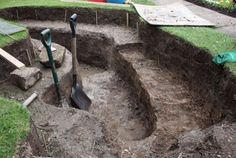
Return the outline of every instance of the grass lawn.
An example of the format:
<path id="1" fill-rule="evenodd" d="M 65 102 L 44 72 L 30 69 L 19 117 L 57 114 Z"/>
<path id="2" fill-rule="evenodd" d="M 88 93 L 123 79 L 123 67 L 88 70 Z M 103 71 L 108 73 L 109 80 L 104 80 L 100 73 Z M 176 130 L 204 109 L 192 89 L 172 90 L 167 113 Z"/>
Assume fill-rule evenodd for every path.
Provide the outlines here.
<path id="1" fill-rule="evenodd" d="M 172 34 L 177 36 L 185 40 L 198 47 L 203 48 L 209 50 L 213 55 L 220 52 L 231 50 L 235 50 L 236 48 L 236 38 L 231 37 L 222 33 L 218 32 L 215 30 L 211 28 L 203 27 L 161 27 L 161 29 Z"/>
<path id="2" fill-rule="evenodd" d="M 15 7 L 20 6 L 29 6 L 40 7 L 44 6 L 49 7 L 74 7 L 93 8 L 97 8 L 108 9 L 125 10 L 130 11 L 134 11 L 134 9 L 133 8 L 126 5 L 114 5 L 111 3 L 88 3 L 84 0 L 85 1 L 71 2 L 66 2 L 59 0 L 10 0 L 4 1 L 2 0 L 0 3 L 0 9 L 3 8 Z M 133 2 L 141 4 L 154 4 L 153 1 L 154 0 L 132 0 Z"/>
<path id="3" fill-rule="evenodd" d="M 8 1 L 4 1 L 0 2 L 0 9 L 5 8 L 22 6 L 26 6 L 41 7 L 62 7 L 67 8 L 71 7 L 76 8 L 74 7 L 91 8 L 111 9 L 122 10 L 133 11 L 135 10 L 131 7 L 124 5 L 125 6 L 119 5 L 110 5 L 107 3 L 88 3 L 84 1 L 74 2 L 64 2 L 60 0 L 6 0 Z M 140 0 L 143 2 L 147 1 L 148 2 L 150 0 Z M 135 0 L 137 1 L 139 0 Z"/>
<path id="4" fill-rule="evenodd" d="M 0 97 L 0 157 L 3 158 L 11 158 L 14 154 L 17 144 L 26 138 L 30 129 L 29 124 L 30 115 L 27 109 L 23 109 L 20 104 L 14 101 L 8 100 Z"/>
<path id="5" fill-rule="evenodd" d="M 207 50 L 214 55 L 218 53 L 224 52 L 227 51 L 236 50 L 236 38 L 234 38 L 219 32 L 211 28 L 203 27 L 161 27 L 161 29 L 172 34 L 177 36 L 189 42 L 193 45 Z M 230 70 L 236 74 L 236 63 L 229 63 L 231 64 L 226 64 L 226 65 Z"/>
<path id="6" fill-rule="evenodd" d="M 1 48 L 10 44 L 16 41 L 18 41 L 22 39 L 24 39 L 28 37 L 28 31 L 25 27 L 25 31 L 24 29 L 23 31 L 12 34 L 10 36 L 6 35 L 2 35 L 0 32 L 0 48 Z M 15 25 L 19 25 L 17 23 L 9 21 L 6 22 L 11 23 Z M 7 21 L 5 20 L 0 18 L 0 21 Z M 21 25 L 20 27 L 22 27 Z"/>
<path id="7" fill-rule="evenodd" d="M 10 44 L 14 42 L 15 41 L 20 41 L 18 40 L 24 39 L 28 37 L 28 31 L 26 30 L 24 31 L 23 31 L 16 33 L 12 35 L 9 35 L 12 37 L 5 36 L 0 34 L 0 48 L 1 48 Z"/>

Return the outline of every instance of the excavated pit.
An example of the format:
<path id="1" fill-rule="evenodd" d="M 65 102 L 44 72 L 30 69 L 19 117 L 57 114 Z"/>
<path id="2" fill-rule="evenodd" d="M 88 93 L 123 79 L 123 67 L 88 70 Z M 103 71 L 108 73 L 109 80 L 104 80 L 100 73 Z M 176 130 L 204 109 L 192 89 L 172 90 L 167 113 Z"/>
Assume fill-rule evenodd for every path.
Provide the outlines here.
<path id="1" fill-rule="evenodd" d="M 205 100 L 188 86 L 187 82 L 180 79 L 176 74 L 171 72 L 159 65 L 157 61 L 145 56 L 145 51 L 143 46 L 135 43 L 123 46 L 119 46 L 119 49 L 113 49 L 117 45 L 112 43 L 116 40 L 110 40 L 108 36 L 102 35 L 100 31 L 97 37 L 87 30 L 83 35 L 78 37 L 78 41 L 84 43 L 83 47 L 77 50 L 78 56 L 85 60 L 89 60 L 86 65 L 83 63 L 79 65 L 78 70 L 83 82 L 83 88 L 86 93 L 92 100 L 92 105 L 87 114 L 82 114 L 87 116 L 87 124 L 80 127 L 80 130 L 89 124 L 97 124 L 93 127 L 88 127 L 88 131 L 98 128 L 101 133 L 90 139 L 99 147 L 103 147 L 93 154 L 99 157 L 139 157 L 140 155 L 144 157 L 155 157 L 158 155 L 165 155 L 165 152 L 176 148 L 177 139 L 182 133 L 206 129 L 216 122 L 219 122 L 222 118 L 222 109 L 214 107 L 212 103 Z M 85 138 L 79 143 L 75 142 L 77 138 L 76 131 L 80 133 L 77 125 L 71 124 L 71 127 L 65 130 L 52 129 L 53 133 L 61 133 L 67 135 L 57 140 L 52 138 L 52 133 L 48 132 L 44 133 L 48 139 L 53 139 L 48 142 L 49 146 L 46 152 L 50 155 L 62 156 L 70 152 L 71 157 L 76 157 L 75 151 L 80 153 L 88 153 L 91 148 L 91 142 L 87 142 L 85 139 L 91 137 L 91 133 L 85 131 L 81 132 Z M 49 106 L 60 108 L 55 91 L 54 85 L 50 85 L 40 96 L 41 100 Z M 72 81 L 70 71 L 61 77 L 60 83 L 62 92 L 68 103 L 70 103 L 71 85 Z M 91 43 L 99 43 L 92 47 L 97 47 L 101 46 L 99 53 L 91 49 L 90 53 L 83 55 L 84 51 L 89 49 L 84 46 L 92 45 Z M 67 145 L 73 144 L 78 148 L 82 147 L 81 152 L 76 149 L 72 149 L 61 143 L 70 136 L 71 138 Z M 61 121 L 56 120 L 53 124 L 58 124 L 62 123 L 66 126 L 69 126 L 63 118 L 65 113 L 61 108 Z M 91 58 L 90 55 L 95 56 L 101 55 L 101 58 Z M 83 41 L 84 38 L 92 37 L 92 40 Z M 80 110 L 76 110 L 80 116 Z M 89 154 L 84 154 L 85 158 Z M 82 123 L 78 120 L 78 124 Z M 60 125 L 62 129 L 64 125 Z"/>
<path id="2" fill-rule="evenodd" d="M 152 133 L 152 120 L 149 120 L 149 114 L 147 110 L 144 105 L 138 102 L 131 86 L 121 78 L 118 75 L 115 71 L 111 70 L 107 70 L 95 67 L 90 66 L 85 64 L 80 64 L 80 73 L 82 77 L 84 90 L 89 97 L 92 101 L 91 109 L 90 107 L 89 113 L 93 114 L 97 117 L 104 122 L 109 132 L 114 136 L 120 139 L 125 140 L 138 140 L 143 139 L 148 136 Z M 52 85 L 43 93 L 42 98 L 47 104 L 58 106 L 57 97 L 55 91 L 54 85 Z M 64 96 L 66 96 L 68 102 L 70 102 L 71 87 L 68 79 L 69 73 L 63 77 L 60 83 L 62 85 L 62 89 Z"/>
<path id="3" fill-rule="evenodd" d="M 204 129 L 221 120 L 221 109 L 215 107 L 206 100 L 204 100 L 196 93 L 192 91 L 187 82 L 180 79 L 173 73 L 169 72 L 166 68 L 161 67 L 157 62 L 144 56 L 145 52 L 141 45 L 121 48 L 116 52 L 105 52 L 110 53 L 108 58 L 102 63 L 109 63 L 105 65 L 106 69 L 82 63 L 78 66 L 79 73 L 82 78 L 84 91 L 89 96 L 92 101 L 92 105 L 88 112 L 94 117 L 101 121 L 105 132 L 102 132 L 105 138 L 109 138 L 108 144 L 113 143 L 117 144 L 111 148 L 119 153 L 117 157 L 122 157 L 123 154 L 129 158 L 133 152 L 137 158 L 141 154 L 145 157 L 148 155 L 155 156 L 159 154 L 163 154 L 171 148 L 176 145 L 176 138 L 183 133 L 200 129 Z M 59 107 L 54 86 L 52 85 L 46 89 L 40 98 L 46 103 Z M 71 73 L 66 73 L 62 78 L 60 83 L 63 94 L 70 104 L 71 84 Z M 89 58 L 89 54 L 85 55 L 90 59 L 89 63 L 97 63 L 94 65 L 101 65 L 93 58 Z M 86 134 L 86 137 L 90 137 L 90 133 Z M 73 132 L 68 135 L 73 137 Z M 106 44 L 109 38 L 104 40 Z M 86 45 L 90 45 L 88 39 Z M 92 42 L 97 41 L 94 38 Z M 79 53 L 85 51 L 82 49 Z M 89 37 L 92 35 L 89 32 Z"/>
<path id="4" fill-rule="evenodd" d="M 33 156 L 74 157 L 112 157 L 131 157 L 135 158 L 150 157 L 219 157 L 218 155 L 225 157 L 233 157 L 236 153 L 231 150 L 235 148 L 234 137 L 233 132 L 235 128 L 235 96 L 236 78 L 229 71 L 211 64 L 211 55 L 204 50 L 196 48 L 186 42 L 156 28 L 141 23 L 138 29 L 109 25 L 101 25 L 95 26 L 90 20 L 89 24 L 79 24 L 77 32 L 77 56 L 80 63 L 78 70 L 82 78 L 84 90 L 92 100 L 92 105 L 88 112 L 72 108 L 59 108 L 54 86 L 52 84 L 50 71 L 45 69 L 46 77 L 36 87 L 42 91 L 38 100 L 29 107 L 35 126 L 37 135 L 32 132 L 33 141 L 29 140 Z M 43 28 L 48 27 L 52 29 L 53 41 L 70 49 L 70 30 L 67 23 L 63 22 L 69 19 L 62 14 L 67 10 L 56 9 L 56 12 L 61 13 L 58 19 L 37 17 L 23 18 L 26 14 L 25 9 L 36 14 L 41 9 L 17 8 L 19 18 L 13 17 L 15 9 L 10 9 L 0 12 L 7 17 L 12 14 L 11 19 L 27 19 L 21 22 L 28 27 L 32 37 L 39 38 L 39 33 Z M 68 53 L 65 58 L 67 67 L 66 71 L 59 69 L 61 86 L 63 94 L 70 104 L 71 81 L 70 64 L 71 57 Z M 113 22 L 114 17 L 110 17 L 109 10 L 107 13 L 100 11 L 101 17 L 109 17 L 99 21 L 103 24 L 120 24 L 125 25 L 125 13 L 117 14 L 121 19 Z M 94 17 L 95 10 L 85 9 L 87 14 Z M 1 86 L 2 90 L 0 94 L 10 91 L 6 83 L 5 88 Z M 136 17 L 132 23 L 133 28 L 138 21 Z M 38 150 L 34 144 L 38 144 L 42 149 Z M 45 9 L 49 14 L 53 10 Z M 12 94 L 18 94 L 22 95 L 17 91 Z M 81 10 L 74 9 L 81 14 Z M 82 21 L 86 22 L 86 15 Z M 36 21 L 40 20 L 53 20 L 51 21 Z"/>

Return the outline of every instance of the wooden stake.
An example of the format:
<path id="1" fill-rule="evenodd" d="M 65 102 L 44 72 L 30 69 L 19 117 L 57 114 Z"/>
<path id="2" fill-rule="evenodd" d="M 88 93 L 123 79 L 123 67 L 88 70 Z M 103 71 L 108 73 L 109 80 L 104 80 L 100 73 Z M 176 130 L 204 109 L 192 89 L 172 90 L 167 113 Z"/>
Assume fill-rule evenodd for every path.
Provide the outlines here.
<path id="1" fill-rule="evenodd" d="M 129 27 L 129 13 L 126 13 L 126 26 Z"/>
<path id="2" fill-rule="evenodd" d="M 65 13 L 64 22 L 66 22 L 67 18 L 67 9 L 65 9 Z"/>
<path id="3" fill-rule="evenodd" d="M 32 62 L 28 49 L 26 49 L 27 58 L 28 58 L 30 66 L 32 66 Z"/>
<path id="4" fill-rule="evenodd" d="M 36 21 L 38 19 L 37 12 L 35 8 L 35 15 Z"/>
<path id="5" fill-rule="evenodd" d="M 136 25 L 136 27 L 138 35 L 139 35 L 139 22 L 137 22 Z"/>
<path id="6" fill-rule="evenodd" d="M 95 13 L 96 13 L 96 25 L 98 25 L 98 14 L 97 9 Z"/>
<path id="7" fill-rule="evenodd" d="M 19 14 L 17 9 L 16 12 L 17 19 L 19 22 Z"/>

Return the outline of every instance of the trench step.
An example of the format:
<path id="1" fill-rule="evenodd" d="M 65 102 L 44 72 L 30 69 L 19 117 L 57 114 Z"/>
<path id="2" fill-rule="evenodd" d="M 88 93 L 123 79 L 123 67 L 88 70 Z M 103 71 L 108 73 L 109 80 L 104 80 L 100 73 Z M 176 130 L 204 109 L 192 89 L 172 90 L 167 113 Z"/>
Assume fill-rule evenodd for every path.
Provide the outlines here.
<path id="1" fill-rule="evenodd" d="M 78 23 L 77 28 L 77 34 L 80 35 L 89 34 L 90 36 L 94 36 L 97 34 L 101 34 L 109 38 L 113 39 L 116 45 L 122 45 L 136 43 L 141 43 L 140 38 L 139 40 L 138 34 L 136 30 L 131 28 L 118 26 L 112 25 L 96 25 L 88 24 Z M 62 21 L 41 21 L 29 20 L 25 20 L 20 22 L 30 30 L 42 30 L 46 28 L 48 28 L 52 29 L 52 33 L 54 31 L 58 31 L 61 33 L 67 33 L 71 34 L 71 30 L 69 25 L 70 24 Z"/>
<path id="2" fill-rule="evenodd" d="M 175 136 L 182 132 L 200 128 L 203 126 L 199 123 L 203 118 L 202 109 L 198 109 L 192 95 L 188 89 L 187 85 L 183 83 L 179 80 L 171 73 L 167 70 L 159 67 L 157 62 L 153 60 L 147 58 L 143 55 L 143 51 L 139 49 L 125 49 L 119 51 L 116 56 L 116 61 L 120 63 L 121 66 L 117 70 L 122 72 L 134 86 L 138 93 L 141 100 L 150 106 L 148 111 L 152 111 L 155 115 L 156 122 L 154 132 L 160 133 L 169 133 Z"/>

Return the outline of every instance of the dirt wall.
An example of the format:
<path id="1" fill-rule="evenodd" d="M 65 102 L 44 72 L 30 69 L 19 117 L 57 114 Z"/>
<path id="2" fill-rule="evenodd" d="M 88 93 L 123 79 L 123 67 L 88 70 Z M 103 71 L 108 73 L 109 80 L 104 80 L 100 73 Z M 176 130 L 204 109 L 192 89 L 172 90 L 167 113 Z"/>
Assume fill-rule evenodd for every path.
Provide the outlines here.
<path id="1" fill-rule="evenodd" d="M 97 24 L 108 24 L 123 25 L 127 25 L 127 13 L 128 15 L 128 22 L 130 27 L 136 27 L 136 23 L 140 20 L 137 14 L 132 12 L 117 10 L 95 9 L 97 8 L 88 9 L 90 8 L 48 8 L 40 7 L 36 8 L 20 7 L 13 7 L 15 8 L 10 8 L 2 10 L 0 10 L 0 17 L 10 20 L 26 20 L 24 19 L 31 20 L 48 20 L 53 21 L 57 20 L 66 21 L 68 22 L 71 15 L 75 13 L 78 14 L 78 23 Z M 96 14 L 97 16 L 97 21 L 96 18 Z"/>
<path id="2" fill-rule="evenodd" d="M 30 40 L 30 36 L 27 37 L 27 38 L 16 42 L 2 48 L 4 50 L 12 55 L 23 63 L 27 66 L 30 66 L 30 63 L 29 58 L 31 59 L 31 63 L 34 64 L 35 58 L 33 50 L 33 48 L 32 44 Z M 3 80 L 9 77 L 11 72 L 15 69 L 15 67 L 8 63 L 4 58 L 0 57 L 0 70 L 1 74 L 0 76 L 0 80 Z M 28 58 L 27 51 L 29 55 L 29 56 Z"/>
<path id="3" fill-rule="evenodd" d="M 88 64 L 104 68 L 108 66 L 108 62 L 112 53 L 114 44 L 113 40 L 100 33 L 94 33 L 83 31 L 79 31 L 76 36 L 77 40 L 77 56 L 78 60 Z M 71 50 L 71 32 L 69 31 L 63 31 L 59 29 L 53 29 L 51 33 L 52 33 L 53 40 L 54 42 L 64 46 L 69 50 Z M 39 33 L 41 30 L 41 28 L 34 28 L 30 30 L 30 33 L 33 38 L 40 39 L 40 37 Z"/>
<path id="4" fill-rule="evenodd" d="M 146 50 L 146 55 L 157 60 L 160 65 L 166 67 L 171 71 L 175 73 L 185 81 L 187 81 L 191 90 L 201 95 L 203 100 L 208 100 L 213 103 L 214 107 L 210 107 L 208 108 L 223 109 L 224 112 L 222 116 L 225 116 L 227 112 L 227 114 L 231 114 L 232 116 L 236 116 L 236 97 L 235 99 L 236 91 L 236 77 L 226 68 L 221 67 L 216 65 L 212 63 L 212 55 L 207 51 L 192 45 L 184 40 L 174 36 L 155 27 L 143 24 L 140 27 L 140 35 L 144 42 Z M 211 116 L 214 117 L 214 111 Z M 220 109 L 215 111 L 221 111 Z"/>

